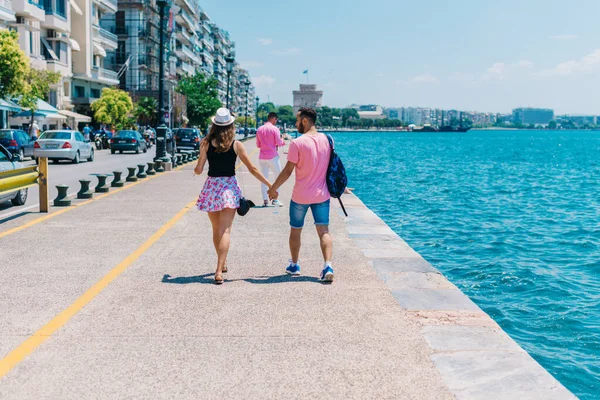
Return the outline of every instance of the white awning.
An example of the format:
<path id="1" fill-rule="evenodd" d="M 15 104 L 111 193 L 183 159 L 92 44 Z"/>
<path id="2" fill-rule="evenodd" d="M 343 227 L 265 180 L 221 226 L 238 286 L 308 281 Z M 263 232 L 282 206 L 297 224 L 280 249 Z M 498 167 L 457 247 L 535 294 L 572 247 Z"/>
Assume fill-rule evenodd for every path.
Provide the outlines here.
<path id="1" fill-rule="evenodd" d="M 68 110 L 59 110 L 58 113 L 67 117 L 73 118 L 77 121 L 86 122 L 91 122 L 91 117 L 73 112 Z"/>
<path id="2" fill-rule="evenodd" d="M 67 118 L 66 116 L 58 114 L 49 114 L 45 116 L 46 119 L 55 120 L 66 120 Z"/>
<path id="3" fill-rule="evenodd" d="M 83 13 L 80 7 L 76 4 L 75 0 L 69 0 L 71 5 L 71 6 L 76 13 L 80 15 L 83 15 Z"/>
<path id="4" fill-rule="evenodd" d="M 73 51 L 81 51 L 79 43 L 75 40 L 75 39 L 69 38 L 71 45 Z"/>
<path id="5" fill-rule="evenodd" d="M 104 48 L 99 45 L 95 43 L 93 45 L 95 55 L 99 55 L 103 57 L 106 57 L 106 52 Z"/>
<path id="6" fill-rule="evenodd" d="M 41 38 L 40 36 L 41 41 L 46 49 L 49 53 L 53 60 L 58 61 L 59 59 L 58 57 L 50 45 L 46 38 L 42 36 Z"/>

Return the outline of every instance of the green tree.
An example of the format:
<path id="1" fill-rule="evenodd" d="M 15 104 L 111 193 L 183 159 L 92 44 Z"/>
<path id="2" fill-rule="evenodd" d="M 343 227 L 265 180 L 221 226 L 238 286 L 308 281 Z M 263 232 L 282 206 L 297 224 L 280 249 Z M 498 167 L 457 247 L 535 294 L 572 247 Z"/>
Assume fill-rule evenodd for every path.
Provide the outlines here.
<path id="1" fill-rule="evenodd" d="M 133 110 L 133 103 L 131 98 L 128 93 L 119 89 L 103 88 L 100 99 L 95 100 L 91 105 L 96 120 L 105 124 L 111 125 L 116 129 L 122 129 L 128 126 L 131 121 L 130 116 Z"/>
<path id="2" fill-rule="evenodd" d="M 279 106 L 276 111 L 278 115 L 278 118 L 281 123 L 285 123 L 286 125 L 291 126 L 295 125 L 296 120 L 296 116 L 293 110 L 293 107 L 288 105 L 282 105 L 284 106 Z"/>
<path id="3" fill-rule="evenodd" d="M 157 99 L 150 97 L 141 97 L 136 104 L 134 113 L 138 123 L 145 126 L 145 125 L 156 126 L 157 124 L 157 113 L 158 103 Z"/>
<path id="4" fill-rule="evenodd" d="M 245 125 L 245 116 L 240 116 L 235 119 L 235 123 L 242 127 Z M 247 122 L 247 126 L 250 127 L 256 127 L 256 122 L 252 117 L 248 116 Z"/>
<path id="5" fill-rule="evenodd" d="M 187 116 L 191 124 L 195 126 L 199 126 L 203 129 L 207 129 L 209 122 L 209 118 L 214 115 L 217 110 L 222 104 L 218 97 L 218 81 L 211 77 L 206 77 L 201 73 L 197 73 L 192 76 L 187 76 L 181 79 L 176 87 L 176 91 L 186 96 L 187 100 Z"/>
<path id="6" fill-rule="evenodd" d="M 30 124 L 32 125 L 34 121 L 34 115 L 38 108 L 38 100 L 48 100 L 51 85 L 57 84 L 61 80 L 61 75 L 56 72 L 50 72 L 42 70 L 38 70 L 30 68 L 25 78 L 24 92 L 20 100 L 20 105 L 30 110 L 31 114 L 31 119 Z"/>
<path id="7" fill-rule="evenodd" d="M 18 41 L 18 33 L 4 29 L 0 29 L 0 99 L 10 96 L 22 95 L 26 90 L 26 79 L 30 70 L 28 58 L 20 48 Z"/>
<path id="8" fill-rule="evenodd" d="M 353 108 L 346 108 L 341 110 L 342 126 L 348 126 L 348 121 L 353 120 L 360 120 L 360 117 L 357 110 Z"/>
<path id="9" fill-rule="evenodd" d="M 555 130 L 557 128 L 557 124 L 556 121 L 552 120 L 553 121 L 550 121 L 548 125 L 548 129 L 553 130 Z"/>
<path id="10" fill-rule="evenodd" d="M 272 112 L 276 111 L 276 109 L 275 105 L 271 102 L 267 102 L 259 105 L 258 110 L 258 116 L 261 121 L 266 121 L 267 117 L 270 112 Z"/>

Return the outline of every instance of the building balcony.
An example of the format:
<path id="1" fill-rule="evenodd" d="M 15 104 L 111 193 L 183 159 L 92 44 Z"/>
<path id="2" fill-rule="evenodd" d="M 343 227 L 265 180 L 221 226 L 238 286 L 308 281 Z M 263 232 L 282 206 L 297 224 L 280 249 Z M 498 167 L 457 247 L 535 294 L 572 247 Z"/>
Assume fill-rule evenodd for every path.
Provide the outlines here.
<path id="1" fill-rule="evenodd" d="M 96 67 L 92 67 L 92 79 L 109 85 L 118 85 L 119 81 L 117 72 L 102 68 Z"/>
<path id="2" fill-rule="evenodd" d="M 103 12 L 108 13 L 115 14 L 118 10 L 118 1 L 116 0 L 93 0 L 93 1 Z"/>
<path id="3" fill-rule="evenodd" d="M 187 46 L 182 44 L 183 45 L 177 45 L 176 48 L 175 52 L 178 57 L 183 60 L 191 61 L 197 64 L 201 64 L 202 63 L 198 56 Z"/>
<path id="4" fill-rule="evenodd" d="M 17 21 L 16 20 L 16 15 L 14 11 L 3 2 L 5 1 L 0 1 L 0 21 L 13 22 Z"/>
<path id="5" fill-rule="evenodd" d="M 181 8 L 180 12 L 176 15 L 176 21 L 179 23 L 183 25 L 187 25 L 187 26 L 190 30 L 195 31 L 196 29 L 196 25 L 195 23 L 196 19 L 189 14 L 184 8 Z"/>
<path id="6" fill-rule="evenodd" d="M 194 67 L 189 63 L 181 61 L 178 61 L 176 70 L 178 74 L 185 75 L 194 75 L 196 71 Z"/>
<path id="7" fill-rule="evenodd" d="M 44 4 L 44 8 L 46 16 L 44 21 L 41 21 L 41 26 L 45 28 L 63 32 L 71 32 L 71 25 L 67 17 L 67 11 L 65 7 L 69 6 L 69 2 L 59 3 L 60 0 L 55 3 L 51 1 Z"/>
<path id="8" fill-rule="evenodd" d="M 182 29 L 178 29 L 176 33 L 176 38 L 180 41 L 189 45 L 191 37 L 189 33 L 186 30 Z"/>
<path id="9" fill-rule="evenodd" d="M 93 36 L 93 40 L 100 44 L 104 48 L 107 50 L 116 50 L 118 46 L 118 37 L 114 34 L 105 29 L 104 29 L 97 25 L 92 25 Z"/>
<path id="10" fill-rule="evenodd" d="M 175 2 L 179 5 L 187 7 L 186 8 L 191 14 L 196 15 L 197 13 L 197 11 L 190 0 L 177 0 L 177 2 Z"/>
<path id="11" fill-rule="evenodd" d="M 50 72 L 56 72 L 60 73 L 62 77 L 68 77 L 72 76 L 71 66 L 65 63 L 58 61 L 57 61 L 50 59 L 51 60 L 46 60 L 46 70 Z"/>
<path id="12" fill-rule="evenodd" d="M 41 4 L 41 0 L 22 0 L 18 1 L 14 1 L 12 6 L 14 11 L 16 15 L 21 16 L 39 21 L 44 21 L 46 17 L 45 10 Z"/>
<path id="13" fill-rule="evenodd" d="M 203 49 L 208 50 L 206 51 L 213 52 L 214 50 L 214 48 L 211 42 L 207 39 L 203 37 L 201 40 L 201 42 Z"/>

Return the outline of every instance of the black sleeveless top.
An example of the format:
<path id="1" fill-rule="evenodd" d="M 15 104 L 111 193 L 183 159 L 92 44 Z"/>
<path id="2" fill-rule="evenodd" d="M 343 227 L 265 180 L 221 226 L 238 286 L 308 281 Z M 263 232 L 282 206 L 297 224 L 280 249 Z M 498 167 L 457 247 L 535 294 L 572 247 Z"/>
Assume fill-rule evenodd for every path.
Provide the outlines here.
<path id="1" fill-rule="evenodd" d="M 235 139 L 229 150 L 222 153 L 217 153 L 216 149 L 209 141 L 209 145 L 207 155 L 209 166 L 208 177 L 231 177 L 235 176 L 235 166 L 237 158 L 237 155 L 234 150 Z"/>

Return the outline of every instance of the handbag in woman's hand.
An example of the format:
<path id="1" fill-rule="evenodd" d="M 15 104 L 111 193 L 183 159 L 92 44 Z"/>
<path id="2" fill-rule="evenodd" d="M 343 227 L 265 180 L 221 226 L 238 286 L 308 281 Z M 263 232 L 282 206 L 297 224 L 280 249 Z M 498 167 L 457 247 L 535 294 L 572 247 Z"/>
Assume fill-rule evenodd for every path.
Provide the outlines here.
<path id="1" fill-rule="evenodd" d="M 241 197 L 240 201 L 240 205 L 237 209 L 237 213 L 241 216 L 245 216 L 248 212 L 250 208 L 255 207 L 255 205 L 252 201 L 245 198 L 246 197 Z"/>

